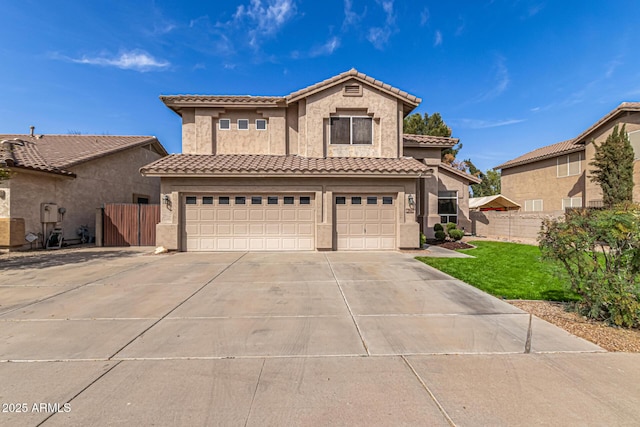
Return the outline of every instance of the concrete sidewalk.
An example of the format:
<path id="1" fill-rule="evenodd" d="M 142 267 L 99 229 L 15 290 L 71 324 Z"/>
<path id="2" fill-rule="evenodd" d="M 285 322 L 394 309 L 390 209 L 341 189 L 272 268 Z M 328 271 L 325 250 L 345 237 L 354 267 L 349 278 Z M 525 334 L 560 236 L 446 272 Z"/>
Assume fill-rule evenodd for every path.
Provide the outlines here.
<path id="1" fill-rule="evenodd" d="M 338 253 L 227 253 L 148 256 L 136 253 L 101 260 L 92 256 L 69 267 L 57 265 L 39 268 L 0 268 L 0 394 L 2 402 L 25 403 L 26 412 L 15 412 L 15 405 L 0 413 L 1 425 L 315 425 L 517 425 L 545 424 L 582 425 L 632 425 L 640 416 L 640 355 L 606 353 L 600 348 L 417 261 L 409 255 L 394 252 Z"/>

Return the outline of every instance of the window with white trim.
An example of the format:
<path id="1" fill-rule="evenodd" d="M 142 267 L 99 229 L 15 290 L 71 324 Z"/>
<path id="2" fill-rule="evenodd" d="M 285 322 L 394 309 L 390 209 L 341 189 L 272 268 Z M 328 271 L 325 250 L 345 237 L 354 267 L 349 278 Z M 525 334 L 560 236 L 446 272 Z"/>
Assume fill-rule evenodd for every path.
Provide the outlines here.
<path id="1" fill-rule="evenodd" d="M 640 160 L 640 130 L 636 131 L 628 132 L 628 136 L 632 147 L 634 152 L 634 160 Z"/>
<path id="2" fill-rule="evenodd" d="M 267 121 L 264 119 L 256 119 L 255 126 L 256 124 L 256 130 L 266 130 L 267 128 Z"/>
<path id="3" fill-rule="evenodd" d="M 581 208 L 582 206 L 582 197 L 571 197 L 569 198 L 563 198 L 562 201 L 562 208 L 563 210 L 567 208 Z"/>
<path id="4" fill-rule="evenodd" d="M 222 130 L 230 130 L 231 126 L 230 123 L 230 119 L 219 119 L 219 129 Z"/>
<path id="5" fill-rule="evenodd" d="M 248 130 L 249 128 L 249 120 L 247 119 L 238 119 L 237 121 L 237 125 L 239 130 Z"/>
<path id="6" fill-rule="evenodd" d="M 539 199 L 533 199 L 531 200 L 525 200 L 525 211 L 530 212 L 543 211 L 543 200 Z"/>
<path id="7" fill-rule="evenodd" d="M 440 221 L 442 224 L 446 224 L 450 222 L 457 224 L 458 212 L 458 191 L 442 191 L 438 193 L 438 213 L 440 216 Z"/>
<path id="8" fill-rule="evenodd" d="M 557 158 L 557 177 L 563 177 L 579 175 L 581 172 L 581 152 L 577 152 L 565 156 L 561 156 Z"/>
<path id="9" fill-rule="evenodd" d="M 341 145 L 373 145 L 373 121 L 371 117 L 349 116 L 330 117 L 330 143 Z"/>

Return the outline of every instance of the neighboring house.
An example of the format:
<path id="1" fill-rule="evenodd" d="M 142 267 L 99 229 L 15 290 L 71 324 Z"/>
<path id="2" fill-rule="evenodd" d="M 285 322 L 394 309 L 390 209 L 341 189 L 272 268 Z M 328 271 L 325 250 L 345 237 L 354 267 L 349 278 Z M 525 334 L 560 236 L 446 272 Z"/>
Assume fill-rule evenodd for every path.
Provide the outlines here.
<path id="1" fill-rule="evenodd" d="M 615 125 L 625 126 L 635 152 L 633 201 L 640 202 L 640 102 L 624 102 L 574 139 L 569 140 L 537 149 L 500 165 L 495 168 L 501 170 L 501 193 L 522 206 L 524 212 L 547 211 L 559 211 L 569 207 L 596 207 L 602 205 L 602 194 L 599 185 L 589 179 L 589 170 L 594 168 L 588 165 L 593 160 L 595 151 L 594 141 L 598 144 L 604 142 L 611 133 Z"/>
<path id="2" fill-rule="evenodd" d="M 442 221 L 468 222 L 468 185 L 478 179 L 440 163 L 441 149 L 455 145 L 456 139 L 407 135 L 402 133 L 404 117 L 420 104 L 420 99 L 354 70 L 349 71 L 282 97 L 194 95 L 161 96 L 162 102 L 182 117 L 182 154 L 171 155 L 142 168 L 141 173 L 145 176 L 161 178 L 162 207 L 161 222 L 157 228 L 157 245 L 184 251 L 268 250 L 380 250 L 418 247 L 420 230 L 431 233 L 434 223 Z"/>
<path id="3" fill-rule="evenodd" d="M 139 173 L 139 167 L 167 155 L 166 151 L 155 137 L 147 136 L 46 135 L 35 135 L 0 135 L 0 163 L 12 171 L 11 179 L 0 182 L 0 247 L 20 247 L 26 244 L 25 235 L 31 233 L 42 237 L 32 245 L 37 248 L 57 224 L 63 228 L 65 241 L 78 240 L 77 229 L 83 225 L 89 226 L 89 235 L 95 236 L 96 209 L 104 203 L 159 203 L 160 179 L 142 177 Z"/>

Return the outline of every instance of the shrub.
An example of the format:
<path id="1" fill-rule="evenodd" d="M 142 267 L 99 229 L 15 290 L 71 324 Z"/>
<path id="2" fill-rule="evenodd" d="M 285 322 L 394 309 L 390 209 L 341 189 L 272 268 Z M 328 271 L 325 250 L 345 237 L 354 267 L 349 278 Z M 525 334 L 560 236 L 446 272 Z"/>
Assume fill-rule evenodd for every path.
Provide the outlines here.
<path id="1" fill-rule="evenodd" d="M 464 231 L 462 230 L 456 229 L 453 229 L 449 230 L 449 237 L 455 241 L 457 241 L 461 240 L 464 235 Z"/>
<path id="2" fill-rule="evenodd" d="M 446 236 L 446 233 L 442 230 L 437 230 L 439 231 L 435 231 L 435 238 L 440 241 L 441 241 L 445 240 Z"/>
<path id="3" fill-rule="evenodd" d="M 452 222 L 450 222 L 446 224 L 446 230 L 448 234 L 451 230 L 453 230 L 457 229 L 457 224 Z"/>
<path id="4" fill-rule="evenodd" d="M 444 231 L 444 227 L 440 223 L 436 223 L 433 228 L 434 228 L 435 233 L 436 232 L 440 231 Z"/>
<path id="5" fill-rule="evenodd" d="M 559 262 L 564 268 L 571 290 L 580 295 L 579 309 L 590 318 L 605 320 L 620 326 L 632 327 L 640 325 L 640 205 L 628 204 L 605 210 L 573 210 L 566 213 L 564 221 L 554 220 L 544 220 L 539 240 L 543 258 Z"/>
<path id="6" fill-rule="evenodd" d="M 426 235 L 424 233 L 420 233 L 420 242 L 421 246 L 426 244 Z"/>

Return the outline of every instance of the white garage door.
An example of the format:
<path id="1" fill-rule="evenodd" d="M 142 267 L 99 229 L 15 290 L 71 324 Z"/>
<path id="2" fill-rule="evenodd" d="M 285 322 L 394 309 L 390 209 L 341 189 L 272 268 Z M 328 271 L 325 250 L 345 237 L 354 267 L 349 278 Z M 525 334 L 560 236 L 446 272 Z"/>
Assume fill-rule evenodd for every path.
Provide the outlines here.
<path id="1" fill-rule="evenodd" d="M 188 251 L 232 251 L 305 250 L 313 250 L 315 246 L 315 213 L 313 195 L 234 195 L 185 195 L 183 202 L 184 210 L 183 247 Z"/>
<path id="2" fill-rule="evenodd" d="M 349 195 L 335 196 L 337 244 L 337 249 L 358 250 L 377 250 L 396 249 L 396 202 L 394 196 Z"/>

